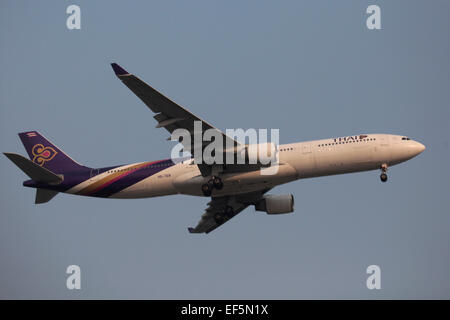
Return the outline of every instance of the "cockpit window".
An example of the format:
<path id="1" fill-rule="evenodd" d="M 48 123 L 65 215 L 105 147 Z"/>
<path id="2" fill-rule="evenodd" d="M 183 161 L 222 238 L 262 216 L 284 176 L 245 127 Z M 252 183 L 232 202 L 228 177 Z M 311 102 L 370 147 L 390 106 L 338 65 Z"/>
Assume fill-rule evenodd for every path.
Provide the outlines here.
<path id="1" fill-rule="evenodd" d="M 406 137 L 402 137 L 402 140 L 410 140 L 410 138 Z"/>

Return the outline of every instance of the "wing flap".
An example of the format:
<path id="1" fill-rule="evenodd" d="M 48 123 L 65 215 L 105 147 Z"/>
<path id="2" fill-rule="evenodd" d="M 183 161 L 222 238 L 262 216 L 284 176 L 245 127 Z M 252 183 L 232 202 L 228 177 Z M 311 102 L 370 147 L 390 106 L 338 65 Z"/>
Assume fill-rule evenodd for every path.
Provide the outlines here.
<path id="1" fill-rule="evenodd" d="M 261 199 L 262 195 L 270 189 L 266 189 L 261 191 L 231 196 L 215 197 L 208 203 L 204 214 L 202 215 L 200 220 L 195 228 L 189 226 L 188 231 L 191 233 L 209 233 L 234 217 L 244 210 L 250 205 L 257 203 Z M 230 208 L 231 206 L 232 210 L 226 210 Z"/>
<path id="2" fill-rule="evenodd" d="M 154 117 L 157 122 L 156 128 L 164 128 L 171 133 L 178 129 L 185 129 L 191 134 L 191 145 L 186 145 L 182 140 L 182 143 L 186 151 L 190 151 L 193 155 L 194 132 L 196 128 L 194 124 L 197 121 L 201 122 L 201 129 L 203 132 L 208 129 L 216 131 L 223 139 L 224 146 L 235 146 L 240 145 L 236 140 L 226 135 L 221 131 L 193 114 L 168 98 L 134 75 L 128 72 L 117 64 L 112 62 L 112 67 L 117 77 L 140 99 L 147 105 L 147 107 L 155 113 Z M 203 176 L 207 174 L 211 171 L 200 168 Z M 202 141 L 202 149 L 210 142 Z"/>
<path id="3" fill-rule="evenodd" d="M 170 133 L 174 127 L 177 128 L 184 128 L 192 132 L 194 128 L 194 121 L 201 121 L 204 129 L 213 129 L 218 131 L 226 138 L 235 141 L 224 134 L 219 130 L 209 124 L 174 102 L 137 77 L 135 75 L 131 74 L 115 63 L 112 63 L 113 70 L 118 78 L 155 113 L 160 114 L 155 116 L 155 118 L 158 122 L 159 127 L 165 127 Z M 165 123 L 164 123 L 167 119 L 174 119 Z"/>

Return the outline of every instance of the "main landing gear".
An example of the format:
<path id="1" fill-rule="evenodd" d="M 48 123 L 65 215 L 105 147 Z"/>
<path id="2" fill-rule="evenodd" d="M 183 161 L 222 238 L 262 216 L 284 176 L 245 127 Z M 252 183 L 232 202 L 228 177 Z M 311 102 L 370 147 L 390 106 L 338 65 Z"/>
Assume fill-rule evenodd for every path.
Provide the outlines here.
<path id="1" fill-rule="evenodd" d="M 380 176 L 380 180 L 383 182 L 386 182 L 388 180 L 387 171 L 387 166 L 388 168 L 387 164 L 382 164 L 381 169 L 382 172 Z"/>
<path id="2" fill-rule="evenodd" d="M 207 196 L 211 196 L 213 189 L 220 190 L 223 188 L 223 183 L 220 177 L 214 176 L 212 176 L 210 180 L 206 183 L 201 186 L 201 189 L 204 195 Z"/>

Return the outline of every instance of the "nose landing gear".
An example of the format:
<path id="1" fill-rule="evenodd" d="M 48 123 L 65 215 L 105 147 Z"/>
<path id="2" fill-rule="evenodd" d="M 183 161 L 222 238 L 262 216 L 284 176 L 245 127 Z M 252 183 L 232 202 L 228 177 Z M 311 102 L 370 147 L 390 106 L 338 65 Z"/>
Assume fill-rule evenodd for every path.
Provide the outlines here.
<path id="1" fill-rule="evenodd" d="M 387 172 L 387 168 L 388 168 L 387 164 L 382 164 L 381 169 L 382 172 L 380 176 L 380 180 L 383 182 L 386 182 L 388 179 Z"/>
<path id="2" fill-rule="evenodd" d="M 221 178 L 216 176 L 213 176 L 209 181 L 201 186 L 201 189 L 204 195 L 207 196 L 211 196 L 213 189 L 221 190 L 223 187 L 223 183 Z"/>

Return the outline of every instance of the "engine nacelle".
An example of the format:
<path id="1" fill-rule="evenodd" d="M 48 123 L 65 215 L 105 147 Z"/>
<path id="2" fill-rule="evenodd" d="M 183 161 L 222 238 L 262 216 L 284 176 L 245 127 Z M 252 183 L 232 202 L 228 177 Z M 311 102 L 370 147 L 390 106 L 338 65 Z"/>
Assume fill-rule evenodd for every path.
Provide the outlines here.
<path id="1" fill-rule="evenodd" d="M 255 205 L 255 210 L 259 211 L 263 211 L 269 214 L 279 214 L 290 213 L 294 211 L 294 198 L 292 194 L 286 195 L 265 195 L 262 200 Z"/>

